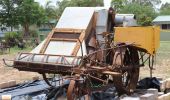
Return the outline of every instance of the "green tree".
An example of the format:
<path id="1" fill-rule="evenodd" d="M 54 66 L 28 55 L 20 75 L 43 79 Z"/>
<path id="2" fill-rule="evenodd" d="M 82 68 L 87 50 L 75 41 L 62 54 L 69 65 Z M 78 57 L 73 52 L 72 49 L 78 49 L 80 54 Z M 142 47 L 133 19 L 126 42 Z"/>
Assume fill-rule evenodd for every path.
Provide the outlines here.
<path id="1" fill-rule="evenodd" d="M 40 6 L 37 2 L 34 2 L 34 0 L 23 0 L 22 3 L 19 4 L 17 8 L 18 8 L 17 11 L 17 12 L 19 15 L 19 21 L 22 26 L 23 26 L 24 30 L 24 36 L 29 36 L 30 32 L 29 34 L 29 29 L 30 25 L 34 24 L 41 25 L 43 22 L 44 24 L 45 17 L 45 13 L 44 8 Z"/>
<path id="2" fill-rule="evenodd" d="M 163 3 L 160 9 L 160 15 L 170 15 L 170 3 L 165 3 L 164 5 Z"/>
<path id="3" fill-rule="evenodd" d="M 116 12 L 118 12 L 128 3 L 127 0 L 112 0 L 111 4 L 114 8 Z"/>
<path id="4" fill-rule="evenodd" d="M 45 13 L 49 20 L 50 19 L 55 19 L 56 17 L 56 13 L 55 6 L 49 5 L 53 2 L 49 1 L 47 2 L 46 2 L 45 6 L 44 10 L 45 8 Z"/>
<path id="5" fill-rule="evenodd" d="M 70 7 L 74 6 L 81 7 L 90 7 L 103 6 L 103 0 L 61 0 L 63 1 L 58 1 L 57 3 L 58 9 L 57 7 L 58 16 L 57 14 L 58 18 L 59 18 L 66 7 Z"/>
<path id="6" fill-rule="evenodd" d="M 151 25 L 152 20 L 156 17 L 157 14 L 156 13 L 154 9 L 155 8 L 153 8 L 150 6 L 145 6 L 135 3 L 131 3 L 129 4 L 128 4 L 121 9 L 120 13 L 122 13 L 129 14 L 127 13 L 135 14 L 137 18 L 138 24 L 142 25 L 143 26 Z"/>
<path id="7" fill-rule="evenodd" d="M 151 25 L 152 20 L 156 17 L 157 14 L 155 10 L 155 4 L 157 5 L 161 3 L 161 1 L 159 0 L 144 0 L 146 1 L 142 0 L 112 0 L 112 6 L 116 9 L 117 13 L 122 13 L 127 14 L 131 13 L 136 15 L 137 17 L 138 24 L 142 25 L 143 26 Z"/>
<path id="8" fill-rule="evenodd" d="M 13 31 L 13 27 L 17 26 L 19 23 L 17 15 L 17 11 L 16 10 L 17 6 L 14 6 L 19 2 L 17 2 L 13 0 L 1 0 L 0 3 L 0 8 L 1 6 L 0 13 L 0 20 L 1 24 L 5 25 L 9 27 L 11 27 L 11 31 Z"/>
<path id="9" fill-rule="evenodd" d="M 49 5 L 53 2 L 49 1 L 47 2 L 46 2 L 45 6 L 44 10 L 45 8 L 45 22 L 49 24 L 47 25 L 52 28 L 53 28 L 53 25 L 50 24 L 50 21 L 56 19 L 57 19 L 57 14 L 58 16 L 57 12 L 58 13 L 55 6 Z"/>
<path id="10" fill-rule="evenodd" d="M 156 8 L 157 5 L 161 4 L 161 0 L 112 0 L 112 2 L 111 3 L 114 8 L 118 10 L 116 11 L 118 11 L 122 8 L 128 4 L 135 3 L 136 3 L 143 6 L 150 6 L 154 8 Z"/>

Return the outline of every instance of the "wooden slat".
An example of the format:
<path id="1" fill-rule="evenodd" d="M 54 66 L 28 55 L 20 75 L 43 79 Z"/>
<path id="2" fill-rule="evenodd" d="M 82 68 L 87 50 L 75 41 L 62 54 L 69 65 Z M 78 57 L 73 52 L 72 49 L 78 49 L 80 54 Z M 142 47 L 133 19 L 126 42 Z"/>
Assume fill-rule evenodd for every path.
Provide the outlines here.
<path id="1" fill-rule="evenodd" d="M 98 67 L 92 66 L 91 68 L 99 70 L 106 70 L 106 68 L 104 67 Z"/>
<path id="2" fill-rule="evenodd" d="M 74 33 L 81 33 L 82 31 L 82 29 L 75 29 L 63 28 L 58 28 L 54 29 L 54 32 L 61 32 Z"/>
<path id="3" fill-rule="evenodd" d="M 104 71 L 101 73 L 105 74 L 112 75 L 121 75 L 121 73 L 109 71 Z"/>
<path id="4" fill-rule="evenodd" d="M 44 53 L 50 41 L 50 40 L 52 37 L 54 33 L 54 30 L 52 30 L 47 37 L 47 39 L 42 47 L 40 51 L 40 53 Z"/>
<path id="5" fill-rule="evenodd" d="M 79 50 L 81 45 L 80 42 L 82 43 L 85 37 L 85 32 L 82 32 L 79 38 L 79 39 L 76 44 L 75 48 L 73 50 L 72 54 L 70 54 L 76 56 Z"/>
<path id="6" fill-rule="evenodd" d="M 76 42 L 78 40 L 76 39 L 71 39 L 59 38 L 52 38 L 49 40 L 54 41 L 71 41 Z"/>

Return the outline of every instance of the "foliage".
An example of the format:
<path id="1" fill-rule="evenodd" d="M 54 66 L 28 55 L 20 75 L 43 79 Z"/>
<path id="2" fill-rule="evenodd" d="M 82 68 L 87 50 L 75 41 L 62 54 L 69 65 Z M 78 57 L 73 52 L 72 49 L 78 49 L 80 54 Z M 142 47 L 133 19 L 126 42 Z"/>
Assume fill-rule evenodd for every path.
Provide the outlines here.
<path id="1" fill-rule="evenodd" d="M 16 11 L 16 7 L 14 6 L 18 3 L 14 0 L 0 0 L 0 8 L 1 6 L 0 13 L 0 20 L 1 24 L 5 25 L 9 27 L 11 27 L 11 32 L 13 28 L 13 27 L 17 26 L 19 23 Z"/>
<path id="2" fill-rule="evenodd" d="M 44 21 L 47 25 L 48 23 L 48 25 L 51 29 L 55 27 L 52 25 L 51 25 L 50 21 L 52 20 L 59 19 L 57 17 L 58 13 L 55 6 L 51 5 L 49 5 L 53 2 L 49 1 L 47 2 L 46 2 L 44 10 L 45 10 L 45 20 Z"/>
<path id="3" fill-rule="evenodd" d="M 5 33 L 5 37 L 4 38 L 6 43 L 11 46 L 15 46 L 18 42 L 18 41 L 22 40 L 22 33 L 20 32 L 7 32 L 9 33 Z"/>
<path id="4" fill-rule="evenodd" d="M 145 26 L 150 25 L 151 25 L 152 20 L 156 17 L 156 13 L 152 7 L 148 6 L 143 6 L 136 3 L 132 3 L 128 4 L 121 9 L 120 13 L 131 13 L 136 15 L 137 17 L 138 24 Z"/>
<path id="5" fill-rule="evenodd" d="M 38 31 L 36 30 L 30 30 L 30 36 L 34 38 L 37 38 L 38 36 Z"/>
<path id="6" fill-rule="evenodd" d="M 58 8 L 57 9 L 58 14 L 57 17 L 59 18 L 66 7 L 71 7 L 71 6 L 75 7 L 73 6 L 82 7 L 90 7 L 103 6 L 103 0 L 61 0 L 63 1 L 58 1 L 57 4 Z"/>
<path id="7" fill-rule="evenodd" d="M 124 3 L 128 3 L 126 1 L 128 0 L 112 0 L 111 5 L 114 7 L 115 11 L 119 12 L 126 4 Z"/>
<path id="8" fill-rule="evenodd" d="M 166 4 L 162 4 L 160 11 L 160 14 L 163 15 L 170 15 L 170 3 L 164 3 Z"/>
<path id="9" fill-rule="evenodd" d="M 155 10 L 155 4 L 157 4 L 161 3 L 160 0 L 145 0 L 145 2 L 141 0 L 112 0 L 112 4 L 114 7 L 118 7 L 114 9 L 117 9 L 115 10 L 119 13 L 129 14 L 130 13 L 135 14 L 137 16 L 137 20 L 139 25 L 146 26 L 151 25 L 152 20 L 156 17 L 157 14 Z"/>
<path id="10" fill-rule="evenodd" d="M 149 6 L 153 8 L 156 8 L 156 4 L 157 5 L 161 4 L 161 0 L 112 0 L 111 4 L 115 9 L 119 9 L 116 11 L 120 11 L 118 10 L 120 9 L 127 5 L 128 4 L 134 3 L 138 4 L 142 6 Z"/>
<path id="11" fill-rule="evenodd" d="M 23 0 L 21 4 L 18 5 L 18 9 L 17 10 L 19 15 L 20 23 L 24 28 L 24 30 L 25 36 L 29 36 L 29 26 L 33 24 L 41 25 L 42 24 L 44 20 L 45 12 L 43 8 L 44 7 L 39 6 L 39 4 L 35 2 L 33 1 L 35 0 Z"/>
<path id="12" fill-rule="evenodd" d="M 49 5 L 53 2 L 49 1 L 45 4 L 45 9 L 44 7 L 45 11 L 45 14 L 48 19 L 48 20 L 53 19 L 57 18 L 56 17 L 56 12 L 57 14 L 55 6 Z"/>

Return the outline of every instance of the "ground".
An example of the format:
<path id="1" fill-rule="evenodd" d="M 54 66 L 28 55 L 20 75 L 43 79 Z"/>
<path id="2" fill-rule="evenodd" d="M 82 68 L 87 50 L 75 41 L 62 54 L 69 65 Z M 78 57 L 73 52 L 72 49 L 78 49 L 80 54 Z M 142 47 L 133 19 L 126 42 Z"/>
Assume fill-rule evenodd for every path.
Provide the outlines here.
<path id="1" fill-rule="evenodd" d="M 23 50 L 20 49 L 16 47 L 12 48 L 11 47 L 10 53 L 6 52 L 5 54 L 1 54 L 0 57 L 0 83 L 2 82 L 6 82 L 10 80 L 16 80 L 18 84 L 19 83 L 23 83 L 21 82 L 32 80 L 32 77 L 36 76 L 40 76 L 40 74 L 31 72 L 27 72 L 19 71 L 16 69 L 9 67 L 5 66 L 2 59 L 10 59 L 10 60 L 14 59 L 18 52 L 28 52 L 32 49 L 31 48 L 27 48 Z"/>
<path id="2" fill-rule="evenodd" d="M 161 41 L 160 43 L 160 47 L 158 51 L 157 52 L 155 60 L 154 68 L 155 68 L 153 71 L 153 77 L 159 77 L 164 79 L 169 78 L 170 78 L 170 41 Z M 140 74 L 140 78 L 147 77 L 145 76 L 150 76 L 150 72 L 148 66 L 146 65 L 145 67 L 141 68 Z"/>
<path id="3" fill-rule="evenodd" d="M 4 58 L 9 59 L 14 59 L 17 54 L 17 52 L 28 52 L 32 49 L 30 48 L 26 48 L 28 49 L 21 50 L 15 47 L 11 49 L 10 54 L 1 54 L 0 57 L 0 82 L 4 82 L 11 80 L 16 80 L 17 82 L 18 83 L 31 80 L 33 76 L 41 76 L 41 75 L 37 73 L 27 72 L 19 71 L 13 68 L 6 67 L 3 63 L 2 59 Z M 160 77 L 164 79 L 169 78 L 170 78 L 170 42 L 161 42 L 160 45 L 160 47 L 157 53 L 156 57 L 156 61 L 154 66 L 155 70 L 153 72 L 153 76 L 156 77 Z M 145 77 L 150 76 L 149 68 L 148 68 L 146 64 L 146 66 L 140 69 L 140 79 Z"/>

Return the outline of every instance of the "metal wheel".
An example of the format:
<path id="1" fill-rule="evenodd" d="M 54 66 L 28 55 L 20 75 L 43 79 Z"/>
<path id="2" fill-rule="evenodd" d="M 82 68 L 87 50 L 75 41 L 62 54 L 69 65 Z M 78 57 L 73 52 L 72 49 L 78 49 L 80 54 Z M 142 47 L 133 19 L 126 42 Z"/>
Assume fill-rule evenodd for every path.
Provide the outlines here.
<path id="1" fill-rule="evenodd" d="M 67 100 L 75 100 L 80 99 L 81 95 L 80 91 L 81 92 L 79 89 L 79 86 L 78 86 L 76 81 L 74 80 L 70 80 L 70 83 L 67 90 Z"/>
<path id="2" fill-rule="evenodd" d="M 54 87 L 56 87 L 62 84 L 61 83 L 62 80 L 60 76 L 61 75 L 51 74 L 42 73 L 43 78 L 44 80 L 47 84 L 48 85 Z"/>
<path id="3" fill-rule="evenodd" d="M 128 46 L 130 47 L 125 47 L 117 48 L 114 55 L 113 62 L 113 67 L 114 65 L 113 69 L 114 71 L 122 73 L 122 76 L 116 76 L 118 77 L 113 76 L 113 80 L 115 87 L 116 87 L 119 94 L 128 93 L 133 92 L 136 87 L 138 81 L 139 73 L 139 66 L 138 68 L 139 62 L 139 58 L 137 50 L 135 48 Z"/>

